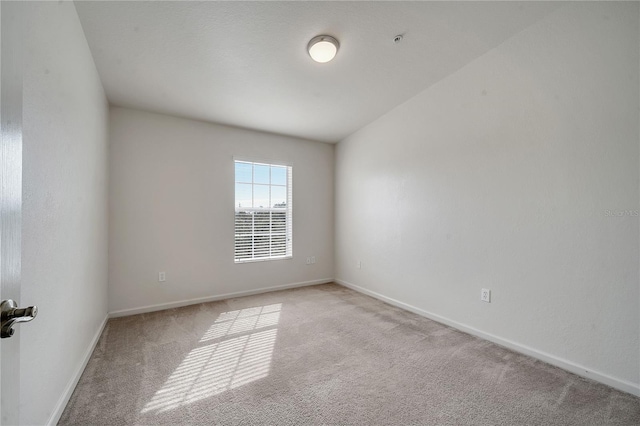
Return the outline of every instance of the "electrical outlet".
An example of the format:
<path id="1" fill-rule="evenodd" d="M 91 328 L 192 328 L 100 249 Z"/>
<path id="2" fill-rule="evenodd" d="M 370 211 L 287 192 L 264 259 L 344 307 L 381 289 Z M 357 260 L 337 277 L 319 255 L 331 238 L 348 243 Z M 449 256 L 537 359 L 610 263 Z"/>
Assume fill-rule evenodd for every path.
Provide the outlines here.
<path id="1" fill-rule="evenodd" d="M 159 272 L 158 277 L 158 281 L 161 282 L 165 282 L 166 280 L 166 273 L 164 272 Z"/>
<path id="2" fill-rule="evenodd" d="M 481 301 L 483 301 L 489 303 L 491 302 L 491 290 L 487 289 L 482 289 L 481 292 Z"/>
<path id="3" fill-rule="evenodd" d="M 311 257 L 307 257 L 306 260 L 306 264 L 309 265 L 311 264 Z"/>
<path id="4" fill-rule="evenodd" d="M 311 259 L 311 264 L 315 264 L 316 263 L 316 259 L 315 256 L 312 256 Z"/>
<path id="5" fill-rule="evenodd" d="M 361 261 L 357 261 L 357 269 L 361 269 L 361 265 L 362 267 Z"/>

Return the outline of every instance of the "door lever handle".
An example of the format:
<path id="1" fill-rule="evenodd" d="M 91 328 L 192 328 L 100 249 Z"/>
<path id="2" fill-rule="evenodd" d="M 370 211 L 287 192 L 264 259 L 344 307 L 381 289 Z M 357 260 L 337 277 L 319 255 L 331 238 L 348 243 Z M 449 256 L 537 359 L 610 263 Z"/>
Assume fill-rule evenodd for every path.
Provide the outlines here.
<path id="1" fill-rule="evenodd" d="M 1 302 L 0 307 L 0 338 L 7 338 L 12 336 L 15 331 L 12 327 L 18 323 L 27 322 L 33 320 L 37 314 L 37 306 L 32 306 L 24 308 L 18 308 L 16 302 L 10 299 L 8 299 Z"/>

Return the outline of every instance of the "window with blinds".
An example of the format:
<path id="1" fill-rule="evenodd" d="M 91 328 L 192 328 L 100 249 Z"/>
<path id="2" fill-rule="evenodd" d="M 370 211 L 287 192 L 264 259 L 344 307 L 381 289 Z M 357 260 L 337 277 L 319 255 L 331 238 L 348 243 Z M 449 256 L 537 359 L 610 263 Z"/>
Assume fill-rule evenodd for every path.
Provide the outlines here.
<path id="1" fill-rule="evenodd" d="M 235 263 L 265 260 L 285 259 L 292 257 L 292 167 L 287 165 L 235 160 Z"/>

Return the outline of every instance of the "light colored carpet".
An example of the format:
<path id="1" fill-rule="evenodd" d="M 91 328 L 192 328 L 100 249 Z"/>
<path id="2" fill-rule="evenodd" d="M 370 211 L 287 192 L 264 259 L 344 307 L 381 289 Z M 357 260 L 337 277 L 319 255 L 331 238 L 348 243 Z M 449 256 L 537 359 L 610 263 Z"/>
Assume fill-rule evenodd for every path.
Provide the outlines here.
<path id="1" fill-rule="evenodd" d="M 305 425 L 310 424 L 361 425 L 640 425 L 640 399 L 572 374 L 334 284 L 328 284 L 271 293 L 110 320 L 61 419 L 61 425 L 254 425 Z"/>

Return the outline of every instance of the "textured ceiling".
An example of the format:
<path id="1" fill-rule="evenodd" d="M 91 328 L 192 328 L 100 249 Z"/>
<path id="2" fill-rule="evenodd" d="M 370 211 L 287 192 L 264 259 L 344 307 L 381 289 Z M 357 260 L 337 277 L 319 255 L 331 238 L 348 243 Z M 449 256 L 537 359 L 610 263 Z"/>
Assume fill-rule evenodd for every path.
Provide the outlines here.
<path id="1" fill-rule="evenodd" d="M 538 2 L 192 2 L 93 2 L 76 1 L 76 7 L 108 98 L 112 104 L 328 142 L 338 141 L 470 62 L 559 7 L 558 3 Z M 315 63 L 308 56 L 305 45 L 318 34 L 329 34 L 339 39 L 341 47 L 335 60 L 326 64 Z M 395 45 L 393 37 L 404 33 L 404 41 Z"/>

